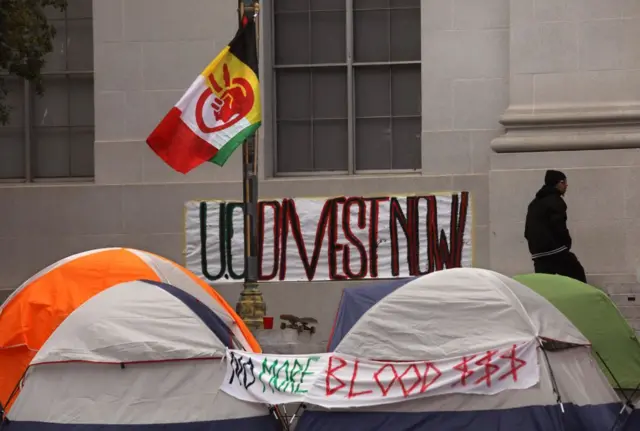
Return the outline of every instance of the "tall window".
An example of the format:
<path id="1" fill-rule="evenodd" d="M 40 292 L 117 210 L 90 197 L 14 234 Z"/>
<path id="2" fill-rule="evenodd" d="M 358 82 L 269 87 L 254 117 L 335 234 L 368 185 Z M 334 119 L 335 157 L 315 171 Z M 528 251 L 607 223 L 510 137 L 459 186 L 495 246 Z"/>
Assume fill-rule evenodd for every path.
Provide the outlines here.
<path id="1" fill-rule="evenodd" d="M 53 45 L 53 52 L 48 55 L 44 72 L 45 95 L 37 97 L 28 83 L 14 77 L 7 77 L 6 82 L 10 92 L 8 102 L 12 109 L 10 123 L 6 126 L 0 126 L 0 180 L 34 181 L 38 180 L 89 179 L 94 175 L 94 105 L 93 82 L 93 29 L 92 2 L 88 0 L 68 0 L 67 12 L 47 11 L 50 24 L 56 28 L 57 32 Z"/>
<path id="2" fill-rule="evenodd" d="M 281 174 L 320 172 L 348 173 L 397 170 L 419 170 L 421 165 L 421 61 L 420 0 L 273 0 L 273 23 L 275 90 L 275 113 L 276 171 Z"/>

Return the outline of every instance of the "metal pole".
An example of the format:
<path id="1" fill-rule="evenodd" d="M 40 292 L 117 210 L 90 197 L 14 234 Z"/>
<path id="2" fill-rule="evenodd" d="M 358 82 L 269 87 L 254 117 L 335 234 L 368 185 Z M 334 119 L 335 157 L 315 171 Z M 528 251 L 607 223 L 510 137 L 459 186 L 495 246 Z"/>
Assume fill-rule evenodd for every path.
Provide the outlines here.
<path id="1" fill-rule="evenodd" d="M 266 312 L 266 307 L 258 283 L 258 188 L 256 138 L 255 134 L 246 140 L 243 146 L 243 200 L 245 213 L 244 226 L 244 233 L 245 245 L 244 249 L 245 259 L 245 277 L 243 289 L 236 307 L 236 311 L 250 329 L 255 330 L 263 327 L 263 318 Z M 256 20 L 256 26 L 258 22 L 259 1 L 253 0 L 238 0 L 238 11 L 239 25 L 243 26 L 242 21 L 245 16 L 250 20 Z M 256 40 L 256 47 L 258 50 L 258 40 Z M 255 33 L 259 35 L 259 27 Z"/>

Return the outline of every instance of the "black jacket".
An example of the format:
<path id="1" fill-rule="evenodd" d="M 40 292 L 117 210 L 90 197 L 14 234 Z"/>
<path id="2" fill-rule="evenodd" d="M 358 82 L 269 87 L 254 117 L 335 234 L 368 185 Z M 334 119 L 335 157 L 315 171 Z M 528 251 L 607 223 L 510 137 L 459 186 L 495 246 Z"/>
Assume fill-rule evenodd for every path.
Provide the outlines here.
<path id="1" fill-rule="evenodd" d="M 559 191 L 554 186 L 543 186 L 537 193 L 533 201 L 529 204 L 526 218 L 525 231 L 525 237 L 528 242 L 528 247 L 533 259 L 552 255 L 564 252 L 571 249 L 572 241 L 567 226 L 567 206 Z"/>

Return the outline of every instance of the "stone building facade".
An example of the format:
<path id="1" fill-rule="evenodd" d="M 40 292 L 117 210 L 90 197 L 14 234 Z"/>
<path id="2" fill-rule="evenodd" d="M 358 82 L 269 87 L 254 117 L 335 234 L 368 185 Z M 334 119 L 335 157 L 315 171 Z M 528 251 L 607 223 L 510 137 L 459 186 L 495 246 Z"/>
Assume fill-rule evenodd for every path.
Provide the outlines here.
<path id="1" fill-rule="evenodd" d="M 576 254 L 581 258 L 592 283 L 610 292 L 632 323 L 640 330 L 640 307 L 635 307 L 640 261 L 640 37 L 640 2 L 629 0 L 263 0 L 260 43 L 265 122 L 260 135 L 260 195 L 286 197 L 422 193 L 469 190 L 474 201 L 474 264 L 511 275 L 533 270 L 522 233 L 526 205 L 540 185 L 546 168 L 562 169 L 568 174 L 570 223 Z M 236 29 L 236 0 L 71 0 L 67 14 L 51 16 L 60 32 L 48 66 L 47 93 L 39 99 L 21 81 L 12 82 L 13 123 L 0 129 L 0 288 L 6 294 L 44 266 L 72 253 L 105 246 L 127 246 L 145 249 L 184 263 L 184 204 L 192 199 L 239 199 L 242 190 L 240 153 L 234 155 L 225 167 L 203 166 L 185 177 L 172 171 L 147 148 L 144 139 L 210 60 L 227 44 Z M 327 335 L 344 282 L 283 283 L 270 283 L 263 288 L 270 315 L 292 313 L 320 318 L 320 338 Z M 240 285 L 224 285 L 218 289 L 233 303 L 239 295 Z"/>

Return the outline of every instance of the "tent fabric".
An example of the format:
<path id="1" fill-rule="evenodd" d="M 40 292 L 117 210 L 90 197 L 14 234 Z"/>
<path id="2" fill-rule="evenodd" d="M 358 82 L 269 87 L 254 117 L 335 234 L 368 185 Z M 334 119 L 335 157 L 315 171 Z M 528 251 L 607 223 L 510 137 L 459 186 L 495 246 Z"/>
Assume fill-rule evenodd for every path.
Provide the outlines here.
<path id="1" fill-rule="evenodd" d="M 496 347 L 527 342 L 537 337 L 546 338 L 574 345 L 589 345 L 588 340 L 573 326 L 569 320 L 546 300 L 510 278 L 488 270 L 459 268 L 435 272 L 409 281 L 385 297 L 368 310 L 353 326 L 347 335 L 338 342 L 335 351 L 372 359 L 389 360 L 420 360 L 426 358 L 433 360 L 466 355 Z"/>
<path id="2" fill-rule="evenodd" d="M 619 387 L 617 381 L 620 385 L 619 389 L 635 389 L 640 383 L 640 344 L 635 333 L 606 293 L 599 289 L 576 280 L 564 276 L 544 274 L 525 274 L 513 278 L 545 298 L 566 316 L 585 336 L 592 343 L 594 351 L 604 359 L 604 364 L 596 354 L 596 358 L 612 386 Z M 614 379 L 607 370 L 607 366 L 616 378 Z"/>
<path id="3" fill-rule="evenodd" d="M 534 406 L 505 410 L 450 412 L 399 413 L 395 412 L 377 412 L 371 413 L 349 412 L 334 412 L 330 413 L 310 411 L 303 413 L 296 430 L 331 431 L 371 430 L 384 431 L 413 431 L 418 430 L 463 431 L 513 430 L 524 431 L 609 431 L 620 407 L 616 404 L 578 407 L 567 403 L 564 415 L 559 406 Z"/>
<path id="4" fill-rule="evenodd" d="M 115 285 L 95 295 L 77 308 L 61 323 L 35 356 L 24 377 L 20 392 L 7 415 L 7 429 L 75 430 L 168 428 L 206 430 L 233 429 L 276 429 L 277 422 L 265 405 L 247 403 L 229 396 L 220 390 L 221 382 L 226 378 L 225 343 L 217 334 L 229 338 L 230 330 L 221 319 L 215 317 L 216 313 L 187 293 L 167 284 L 147 281 L 134 281 Z"/>
<path id="5" fill-rule="evenodd" d="M 156 286 L 166 291 L 181 301 L 193 311 L 207 326 L 217 337 L 221 341 L 225 347 L 234 348 L 231 331 L 224 321 L 218 317 L 216 313 L 192 296 L 184 291 L 165 283 L 143 280 L 145 282 Z"/>
<path id="6" fill-rule="evenodd" d="M 640 388 L 631 391 L 627 391 L 627 397 L 631 399 L 632 410 L 628 408 L 627 413 L 624 417 L 621 422 L 621 431 L 635 431 L 640 430 Z"/>
<path id="7" fill-rule="evenodd" d="M 337 345 L 359 319 L 363 315 L 374 305 L 383 298 L 412 279 L 402 279 L 384 282 L 364 286 L 345 288 L 342 294 L 334 324 L 329 340 L 327 351 L 333 351 Z"/>
<path id="8" fill-rule="evenodd" d="M 183 267 L 162 257 L 144 251 L 122 248 L 108 248 L 89 251 L 65 258 L 44 269 L 22 284 L 0 307 L 0 370 L 0 401 L 4 406 L 37 352 L 61 323 L 78 307 L 97 294 L 117 284 L 142 279 L 168 283 L 188 293 L 214 311 L 232 331 L 233 335 L 248 351 L 260 352 L 259 345 L 247 327 L 222 297 L 209 286 Z"/>
<path id="9" fill-rule="evenodd" d="M 280 431 L 282 427 L 270 416 L 262 416 L 236 420 L 215 421 L 184 423 L 139 425 L 135 426 L 135 431 L 254 431 L 258 430 L 263 431 Z M 30 422 L 15 422 L 6 426 L 6 431 L 133 431 L 130 426 L 116 425 L 80 424 L 61 424 Z"/>
<path id="10" fill-rule="evenodd" d="M 117 285 L 97 294 L 69 315 L 43 345 L 32 361 L 30 365 L 74 361 L 118 364 L 136 362 L 178 360 L 224 357 L 226 345 L 216 334 L 225 332 L 224 328 L 213 328 L 205 322 L 213 320 L 214 312 L 200 304 L 207 311 L 201 310 L 199 314 L 184 301 L 169 290 L 171 286 L 140 281 L 134 281 Z M 225 337 L 229 338 L 229 328 Z"/>
<path id="11" fill-rule="evenodd" d="M 217 430 L 220 424 L 235 422 L 240 426 L 262 418 L 267 425 L 276 420 L 269 413 L 266 406 L 240 401 L 219 390 L 226 371 L 224 363 L 219 359 L 214 360 L 182 361 L 131 364 L 122 369 L 119 365 L 86 363 L 66 363 L 39 365 L 30 369 L 23 390 L 9 415 L 12 424 L 24 423 L 35 424 L 43 428 L 64 425 L 65 430 L 89 426 L 130 427 L 181 424 L 193 426 L 208 424 L 207 430 Z"/>
<path id="12" fill-rule="evenodd" d="M 193 273 L 182 266 L 160 256 L 147 252 L 142 252 L 138 250 L 129 249 L 155 270 L 161 276 L 160 280 L 152 279 L 150 280 L 160 281 L 179 288 L 188 293 L 213 310 L 224 320 L 226 324 L 234 329 L 234 334 L 239 332 L 238 337 L 243 344 L 247 344 L 247 348 L 256 351 L 260 351 L 260 346 L 249 329 L 242 322 L 242 321 L 235 311 L 218 292 Z M 142 276 L 137 279 L 143 279 Z"/>
<path id="13" fill-rule="evenodd" d="M 589 342 L 569 320 L 544 298 L 514 280 L 491 271 L 467 268 L 441 271 L 409 281 L 387 294 L 380 288 L 380 300 L 366 310 L 341 340 L 336 341 L 336 352 L 372 359 L 421 360 L 471 353 L 529 337 L 561 341 L 567 348 L 550 351 L 538 350 L 540 382 L 529 389 L 505 391 L 491 396 L 482 395 L 454 394 L 430 397 L 389 405 L 364 408 L 325 410 L 313 405 L 300 418 L 296 431 L 344 431 L 354 429 L 374 429 L 382 431 L 405 431 L 421 429 L 437 429 L 441 431 L 499 431 L 505 429 L 532 431 L 594 431 L 609 430 L 616 420 L 621 407 L 620 400 L 592 356 Z M 341 317 L 350 315 L 347 310 L 338 314 L 336 328 L 341 324 Z M 341 306 L 349 306 L 347 300 Z M 360 313 L 357 306 L 354 314 Z"/>
<path id="14" fill-rule="evenodd" d="M 636 407 L 636 410 L 630 413 L 630 414 L 622 424 L 622 431 L 636 431 L 640 429 L 640 407 Z"/>

